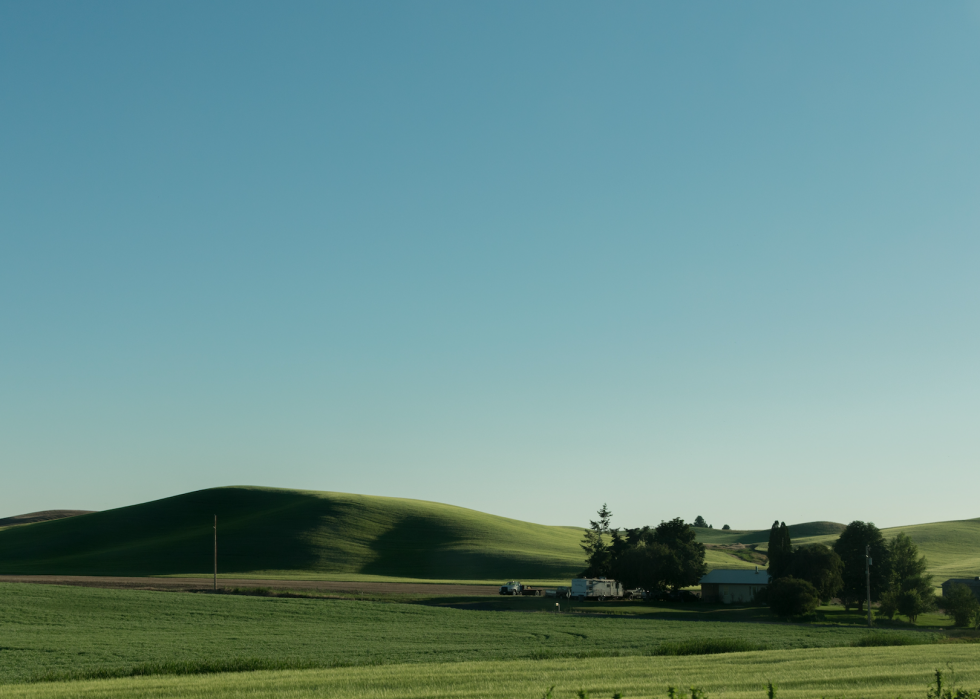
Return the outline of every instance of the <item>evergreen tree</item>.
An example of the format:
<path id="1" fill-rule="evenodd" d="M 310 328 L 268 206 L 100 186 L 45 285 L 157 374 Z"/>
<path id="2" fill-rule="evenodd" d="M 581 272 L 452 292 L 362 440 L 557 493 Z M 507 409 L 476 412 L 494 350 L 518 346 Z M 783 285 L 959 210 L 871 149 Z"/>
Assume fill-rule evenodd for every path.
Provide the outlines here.
<path id="1" fill-rule="evenodd" d="M 788 528 L 784 522 L 780 523 L 777 519 L 773 524 L 770 532 L 768 553 L 769 563 L 768 570 L 770 578 L 774 580 L 788 575 L 791 564 L 792 552 L 792 544 Z"/>
<path id="2" fill-rule="evenodd" d="M 587 567 L 581 574 L 582 577 L 604 577 L 608 575 L 611 561 L 611 547 L 606 544 L 604 536 L 610 534 L 610 526 L 612 514 L 605 503 L 597 513 L 599 518 L 596 522 L 590 520 L 590 527 L 585 530 L 581 546 L 585 552 Z"/>
<path id="3" fill-rule="evenodd" d="M 695 519 L 691 525 L 695 527 L 706 528 L 709 526 L 703 516 L 698 515 Z"/>

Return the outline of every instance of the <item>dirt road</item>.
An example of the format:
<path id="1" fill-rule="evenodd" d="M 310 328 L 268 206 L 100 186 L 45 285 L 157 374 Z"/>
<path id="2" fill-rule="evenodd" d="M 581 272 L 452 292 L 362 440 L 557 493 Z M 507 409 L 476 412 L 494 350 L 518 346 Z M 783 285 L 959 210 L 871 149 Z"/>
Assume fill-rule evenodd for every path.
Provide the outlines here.
<path id="1" fill-rule="evenodd" d="M 465 585 L 410 583 L 354 582 L 305 580 L 276 580 L 241 578 L 231 579 L 219 578 L 218 587 L 269 587 L 277 589 L 320 590 L 327 592 L 341 592 L 352 594 L 402 593 L 407 594 L 428 594 L 452 596 L 485 596 L 498 594 L 498 587 L 485 585 Z M 211 578 L 168 578 L 34 575 L 0 575 L 0 582 L 70 585 L 106 588 L 148 590 L 190 591 L 211 589 L 213 584 Z"/>

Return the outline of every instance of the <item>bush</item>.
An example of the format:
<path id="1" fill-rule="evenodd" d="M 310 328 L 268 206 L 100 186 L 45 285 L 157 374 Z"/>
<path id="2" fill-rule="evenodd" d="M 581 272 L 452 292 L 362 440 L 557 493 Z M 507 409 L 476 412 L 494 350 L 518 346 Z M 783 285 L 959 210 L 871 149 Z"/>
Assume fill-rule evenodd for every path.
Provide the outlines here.
<path id="1" fill-rule="evenodd" d="M 768 594 L 770 608 L 774 614 L 785 617 L 806 615 L 812 613 L 820 603 L 819 595 L 815 587 L 807 581 L 788 576 L 775 580 L 769 585 Z"/>
<path id="2" fill-rule="evenodd" d="M 954 619 L 954 626 L 961 627 L 975 625 L 980 619 L 980 604 L 968 586 L 961 583 L 954 583 L 949 586 L 948 592 L 937 600 L 939 608 Z"/>
<path id="3" fill-rule="evenodd" d="M 666 642 L 655 648 L 651 654 L 657 656 L 708 655 L 713 654 L 767 650 L 767 647 L 737 638 L 727 638 L 711 639 L 695 638 L 677 642 Z"/>
<path id="4" fill-rule="evenodd" d="M 900 614 L 907 616 L 910 622 L 914 624 L 918 616 L 923 613 L 927 612 L 934 608 L 932 602 L 931 598 L 924 599 L 916 589 L 908 589 L 900 592 L 897 599 L 897 609 Z"/>
<path id="5" fill-rule="evenodd" d="M 933 637 L 926 635 L 907 635 L 874 633 L 870 633 L 851 643 L 852 647 L 879 647 L 921 645 L 933 642 Z"/>

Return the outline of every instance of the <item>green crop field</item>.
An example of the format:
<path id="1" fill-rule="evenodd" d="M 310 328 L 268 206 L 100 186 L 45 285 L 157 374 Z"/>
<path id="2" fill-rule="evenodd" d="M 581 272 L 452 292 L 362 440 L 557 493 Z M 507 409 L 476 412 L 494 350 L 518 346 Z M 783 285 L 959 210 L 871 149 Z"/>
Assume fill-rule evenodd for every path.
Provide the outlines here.
<path id="1" fill-rule="evenodd" d="M 0 696 L 12 699 L 59 699 L 73 697 L 104 699 L 175 697 L 182 699 L 221 699 L 225 697 L 284 698 L 328 697 L 332 699 L 433 698 L 539 699 L 553 685 L 555 699 L 574 699 L 582 689 L 595 699 L 612 697 L 618 691 L 625 699 L 666 698 L 668 685 L 684 690 L 694 685 L 703 688 L 710 699 L 764 699 L 766 682 L 773 681 L 781 699 L 828 697 L 844 699 L 924 699 L 934 669 L 952 667 L 958 687 L 973 688 L 980 685 L 980 662 L 975 646 L 944 646 L 925 647 L 818 649 L 737 653 L 709 656 L 595 658 L 528 661 L 523 660 L 391 665 L 320 670 L 236 673 L 176 677 L 158 676 L 0 687 Z"/>
<path id="2" fill-rule="evenodd" d="M 142 672 L 182 672 L 203 664 L 216 669 L 280 669 L 408 663 L 657 654 L 676 642 L 712 642 L 727 647 L 787 649 L 847 645 L 864 637 L 868 631 L 859 627 L 826 627 L 799 625 L 604 617 L 564 614 L 491 612 L 388 602 L 275 598 L 120 590 L 0 583 L 0 684 L 46 679 L 125 675 Z M 933 641 L 935 633 L 881 631 L 884 637 Z"/>

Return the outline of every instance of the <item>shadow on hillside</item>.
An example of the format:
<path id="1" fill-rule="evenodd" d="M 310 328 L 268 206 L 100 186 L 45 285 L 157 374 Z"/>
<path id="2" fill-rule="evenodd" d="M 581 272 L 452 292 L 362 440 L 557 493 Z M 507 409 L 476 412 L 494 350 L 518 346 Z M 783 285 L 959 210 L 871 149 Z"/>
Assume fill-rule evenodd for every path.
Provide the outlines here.
<path id="1" fill-rule="evenodd" d="M 541 562 L 518 556 L 498 552 L 456 548 L 463 540 L 456 529 L 438 520 L 421 517 L 405 517 L 389 530 L 371 542 L 370 547 L 376 558 L 360 570 L 362 574 L 435 579 L 507 579 L 560 577 L 568 573 L 560 566 Z"/>
<path id="2" fill-rule="evenodd" d="M 320 557 L 307 534 L 321 525 L 322 518 L 333 515 L 334 505 L 328 500 L 299 492 L 244 488 L 215 488 L 128 507 L 0 531 L 0 572 L 13 573 L 141 576 L 145 575 L 210 573 L 213 569 L 214 544 L 213 516 L 218 516 L 218 569 L 220 573 L 245 573 L 257 570 L 297 569 L 312 568 Z"/>

